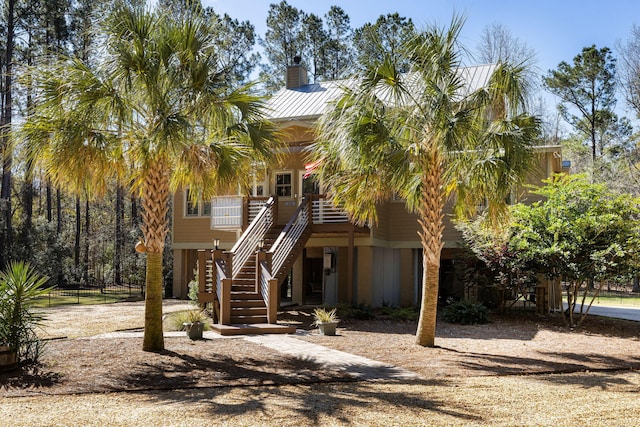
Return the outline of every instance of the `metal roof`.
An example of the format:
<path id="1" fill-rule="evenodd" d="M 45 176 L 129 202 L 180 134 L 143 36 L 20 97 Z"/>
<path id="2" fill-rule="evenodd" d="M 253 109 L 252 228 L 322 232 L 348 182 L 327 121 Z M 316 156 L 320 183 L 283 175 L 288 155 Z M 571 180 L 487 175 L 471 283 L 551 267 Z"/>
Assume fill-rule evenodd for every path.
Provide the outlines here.
<path id="1" fill-rule="evenodd" d="M 322 82 L 304 85 L 298 88 L 281 89 L 267 102 L 268 116 L 271 120 L 278 122 L 287 121 L 312 121 L 320 117 L 329 103 L 337 99 L 342 93 L 344 87 L 349 86 L 355 83 L 355 79 Z M 488 64 L 461 68 L 460 72 L 463 78 L 467 83 L 465 93 L 470 93 L 486 85 L 492 72 L 496 69 L 494 64 Z"/>
<path id="2" fill-rule="evenodd" d="M 280 90 L 268 101 L 267 106 L 269 110 L 268 117 L 272 120 L 276 121 L 293 120 L 313 120 L 317 118 L 321 115 L 328 104 L 339 97 L 342 93 L 342 88 L 346 81 L 340 80 L 338 81 L 330 81 L 305 85 L 297 88 L 288 89 L 284 88 Z"/>

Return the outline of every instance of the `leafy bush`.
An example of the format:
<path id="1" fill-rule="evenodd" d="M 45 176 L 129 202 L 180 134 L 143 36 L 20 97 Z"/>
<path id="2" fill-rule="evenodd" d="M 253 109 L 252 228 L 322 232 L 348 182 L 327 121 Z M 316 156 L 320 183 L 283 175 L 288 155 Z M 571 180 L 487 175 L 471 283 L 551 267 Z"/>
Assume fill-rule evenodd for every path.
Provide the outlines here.
<path id="1" fill-rule="evenodd" d="M 414 321 L 418 320 L 419 313 L 416 307 L 408 307 L 404 308 L 397 308 L 390 313 L 391 320 L 402 321 Z"/>
<path id="2" fill-rule="evenodd" d="M 33 311 L 35 301 L 49 291 L 44 286 L 49 277 L 42 276 L 33 270 L 29 264 L 18 262 L 12 262 L 5 271 L 0 272 L 0 342 L 9 346 L 17 355 L 18 361 L 37 362 L 42 350 L 42 344 L 34 331 L 41 323 L 44 317 Z"/>
<path id="3" fill-rule="evenodd" d="M 486 306 L 480 303 L 476 303 L 469 301 L 458 301 L 446 306 L 444 312 L 444 320 L 449 323 L 472 324 L 484 324 L 489 322 L 489 312 Z"/>
<path id="4" fill-rule="evenodd" d="M 197 280 L 193 280 L 189 282 L 188 287 L 188 297 L 191 302 L 196 305 L 198 304 L 198 300 L 199 286 Z"/>
<path id="5" fill-rule="evenodd" d="M 361 303 L 357 305 L 342 304 L 338 306 L 338 311 L 343 318 L 348 318 L 362 320 L 370 320 L 375 317 L 374 313 L 371 307 L 365 303 Z"/>
<path id="6" fill-rule="evenodd" d="M 390 320 L 397 321 L 417 321 L 419 313 L 417 307 L 394 307 L 386 305 L 383 305 L 379 310 L 380 315 L 387 316 Z"/>

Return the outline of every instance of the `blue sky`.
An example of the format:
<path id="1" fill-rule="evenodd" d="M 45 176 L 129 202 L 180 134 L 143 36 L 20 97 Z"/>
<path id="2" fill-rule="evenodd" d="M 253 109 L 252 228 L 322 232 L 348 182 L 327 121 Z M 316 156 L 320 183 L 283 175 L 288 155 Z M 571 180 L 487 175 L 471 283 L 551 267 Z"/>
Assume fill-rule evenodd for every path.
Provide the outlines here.
<path id="1" fill-rule="evenodd" d="M 367 22 L 373 22 L 382 14 L 397 12 L 403 16 L 409 17 L 419 26 L 430 24 L 447 25 L 454 13 L 463 14 L 466 18 L 462 42 L 471 50 L 475 49 L 483 28 L 492 23 L 500 23 L 509 28 L 513 35 L 536 51 L 540 69 L 545 73 L 563 61 L 571 62 L 583 47 L 595 44 L 598 48 L 606 46 L 615 51 L 616 41 L 628 39 L 633 24 L 640 25 L 640 0 L 610 0 L 606 1 L 586 0 L 538 0 L 534 1 L 462 0 L 335 0 L 287 0 L 289 4 L 308 13 L 313 13 L 322 17 L 332 5 L 338 5 L 350 16 L 352 28 L 356 28 Z M 231 17 L 241 20 L 249 20 L 255 27 L 258 34 L 263 36 L 266 30 L 266 18 L 270 4 L 280 2 L 275 0 L 203 0 L 204 6 L 211 6 L 219 13 L 228 13 Z"/>

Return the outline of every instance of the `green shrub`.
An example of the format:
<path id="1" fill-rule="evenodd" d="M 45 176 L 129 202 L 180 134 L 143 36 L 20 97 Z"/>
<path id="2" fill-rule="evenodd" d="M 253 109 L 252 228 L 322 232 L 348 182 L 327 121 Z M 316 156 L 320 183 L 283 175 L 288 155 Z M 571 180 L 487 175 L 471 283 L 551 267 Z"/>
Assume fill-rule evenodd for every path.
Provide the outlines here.
<path id="1" fill-rule="evenodd" d="M 376 311 L 382 316 L 387 316 L 390 320 L 399 321 L 416 321 L 418 318 L 418 311 L 416 307 L 395 307 L 384 305 Z"/>
<path id="2" fill-rule="evenodd" d="M 197 305 L 198 303 L 199 284 L 198 284 L 197 280 L 193 280 L 189 282 L 188 287 L 188 297 L 189 299 L 192 303 Z"/>
<path id="3" fill-rule="evenodd" d="M 345 319 L 352 318 L 350 319 L 367 320 L 372 320 L 375 316 L 373 310 L 370 306 L 364 303 L 357 304 L 359 305 L 342 304 L 338 306 L 338 311 L 341 317 Z"/>
<path id="4" fill-rule="evenodd" d="M 391 320 L 402 321 L 414 321 L 418 320 L 419 313 L 415 307 L 408 307 L 404 308 L 397 308 L 390 313 Z"/>
<path id="5" fill-rule="evenodd" d="M 469 301 L 458 301 L 446 306 L 444 310 L 444 320 L 449 323 L 472 324 L 484 324 L 489 322 L 489 311 L 486 306 L 480 303 L 476 303 Z"/>

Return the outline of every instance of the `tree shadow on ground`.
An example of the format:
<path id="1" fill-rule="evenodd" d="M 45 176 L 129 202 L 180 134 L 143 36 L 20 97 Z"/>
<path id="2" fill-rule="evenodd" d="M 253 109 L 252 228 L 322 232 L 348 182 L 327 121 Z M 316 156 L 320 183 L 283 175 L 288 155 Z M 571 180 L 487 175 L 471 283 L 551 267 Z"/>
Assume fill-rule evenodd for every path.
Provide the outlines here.
<path id="1" fill-rule="evenodd" d="M 456 354 L 450 362 L 474 376 L 494 375 L 498 376 L 511 375 L 534 375 L 571 373 L 589 371 L 616 371 L 634 369 L 640 369 L 640 357 L 633 357 L 625 359 L 614 357 L 609 355 L 565 352 L 540 353 L 540 357 L 535 357 L 535 353 L 530 357 L 517 357 L 509 355 L 499 355 L 482 353 L 460 352 L 449 349 L 444 349 Z M 548 379 L 551 381 L 562 378 L 558 376 Z"/>
<path id="2" fill-rule="evenodd" d="M 316 363 L 298 358 L 283 356 L 274 361 L 244 355 L 238 358 L 215 354 L 195 356 L 188 354 L 169 350 L 165 350 L 159 353 L 166 357 L 162 363 L 141 363 L 134 365 L 123 375 L 114 375 L 112 379 L 124 389 L 129 390 L 167 389 L 202 387 L 219 387 L 235 386 L 313 383 L 331 379 L 337 381 L 350 381 L 351 379 L 346 373 L 333 369 L 327 369 Z"/>
<path id="3" fill-rule="evenodd" d="M 19 366 L 12 370 L 7 372 L 0 372 L 0 390 L 7 390 L 11 389 L 36 391 L 45 389 L 61 382 L 62 378 L 60 374 L 46 370 L 41 365 L 35 364 L 23 366 Z"/>
<path id="4" fill-rule="evenodd" d="M 436 337 L 457 338 L 471 338 L 484 340 L 491 339 L 508 339 L 531 340 L 544 326 L 528 317 L 506 316 L 495 316 L 490 323 L 469 325 L 456 324 L 444 322 L 439 316 L 436 327 Z M 410 337 L 415 336 L 417 328 L 417 322 L 413 321 L 369 320 L 361 320 L 347 319 L 339 324 L 338 331 L 342 330 L 396 335 Z M 512 333 L 517 327 L 517 334 Z"/>
<path id="5" fill-rule="evenodd" d="M 559 386 L 577 386 L 587 390 L 599 389 L 600 390 L 614 391 L 622 393 L 632 393 L 637 394 L 639 391 L 637 383 L 629 381 L 620 375 L 621 370 L 617 369 L 593 371 L 587 370 L 574 373 L 559 375 L 547 375 L 536 378 L 537 380 L 552 383 Z M 629 370 L 629 372 L 637 371 L 637 368 Z"/>
<path id="6" fill-rule="evenodd" d="M 339 368 L 325 366 L 307 358 L 283 356 L 274 361 L 254 358 L 247 356 L 237 359 L 216 355 L 210 357 L 196 357 L 178 352 L 165 350 L 161 353 L 167 356 L 166 363 L 152 365 L 144 363 L 134 366 L 116 381 L 124 389 L 131 391 L 147 391 L 146 395 L 152 399 L 158 399 L 159 403 L 195 403 L 201 406 L 205 405 L 212 416 L 232 416 L 270 413 L 280 406 L 294 412 L 301 425 L 316 425 L 322 416 L 331 416 L 344 423 L 350 422 L 347 413 L 354 407 L 374 410 L 380 404 L 391 404 L 426 416 L 430 410 L 449 415 L 463 422 L 482 421 L 481 415 L 462 407 L 456 409 L 452 402 L 444 402 L 417 390 L 419 386 L 440 386 L 449 384 L 447 380 L 425 380 L 404 378 L 397 368 L 390 366 L 378 366 L 369 369 L 355 364 L 344 364 Z M 389 391 L 387 387 L 377 387 L 379 381 L 360 381 L 346 372 L 363 372 L 367 378 L 376 377 L 385 384 L 414 385 L 413 393 Z M 152 392 L 156 390 L 172 390 L 172 394 Z"/>
<path id="7" fill-rule="evenodd" d="M 318 425 L 328 418 L 337 423 L 351 424 L 353 412 L 361 413 L 367 411 L 375 412 L 378 407 L 391 405 L 401 410 L 414 413 L 416 421 L 422 419 L 426 424 L 430 413 L 444 414 L 456 419 L 458 423 L 483 422 L 482 415 L 462 406 L 458 408 L 451 402 L 446 402 L 425 394 L 424 387 L 446 385 L 447 381 L 435 380 L 417 380 L 409 382 L 395 383 L 404 385 L 397 391 L 388 386 L 394 382 L 385 381 L 382 388 L 379 383 L 370 381 L 346 382 L 325 382 L 313 384 L 290 384 L 283 386 L 249 387 L 240 389 L 229 387 L 210 389 L 197 389 L 181 390 L 169 396 L 165 394 L 155 396 L 160 403 L 194 403 L 205 406 L 216 422 L 223 423 L 236 417 L 256 415 L 261 416 L 278 417 L 280 412 L 286 412 L 289 421 L 293 416 L 298 425 Z"/>

